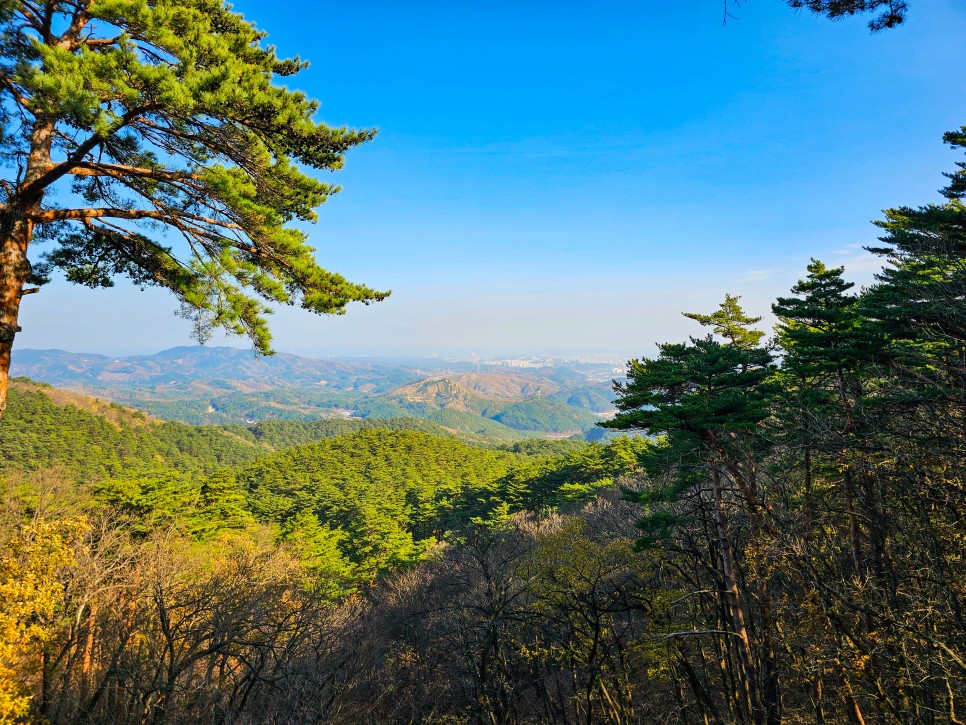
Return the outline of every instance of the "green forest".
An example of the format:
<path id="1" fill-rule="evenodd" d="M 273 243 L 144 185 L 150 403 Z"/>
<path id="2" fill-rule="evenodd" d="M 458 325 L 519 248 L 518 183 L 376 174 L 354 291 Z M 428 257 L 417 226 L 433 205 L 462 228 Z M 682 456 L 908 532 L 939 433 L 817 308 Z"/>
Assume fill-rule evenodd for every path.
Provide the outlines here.
<path id="1" fill-rule="evenodd" d="M 286 647 L 301 652 L 302 638 L 341 608 L 360 603 L 386 581 L 419 569 L 468 539 L 500 537 L 526 509 L 546 515 L 588 501 L 638 468 L 639 455 L 652 444 L 642 438 L 620 438 L 609 444 L 534 440 L 513 444 L 469 444 L 424 421 L 403 418 L 376 420 L 265 421 L 250 427 L 193 427 L 157 421 L 138 412 L 25 380 L 15 380 L 9 407 L 0 423 L 3 467 L 3 588 L 9 596 L 1 607 L 7 643 L 3 652 L 6 717 L 24 712 L 34 686 L 40 685 L 39 716 L 51 721 L 72 721 L 82 707 L 88 719 L 111 721 L 120 712 L 154 712 L 172 702 L 203 660 L 207 668 L 225 657 L 280 657 Z M 157 678 L 157 667 L 177 670 L 168 690 L 124 696 L 128 683 L 154 690 L 142 677 Z M 211 600 L 211 592 L 241 585 L 228 579 L 251 577 L 241 599 Z M 228 609 L 255 603 L 259 604 L 218 635 L 209 628 L 225 626 Z M 122 596 L 139 616 L 117 622 L 118 591 Z M 179 718 L 187 722 L 201 717 L 201 711 L 178 700 Z M 158 617 L 185 630 L 163 634 Z M 219 689 L 224 676 L 210 677 L 205 687 Z M 286 607 L 269 606 L 264 598 L 282 597 Z M 124 673 L 108 664 L 103 655 L 124 663 Z M 208 653 L 212 636 L 229 638 Z M 95 669 L 102 682 L 91 691 Z M 196 644 L 180 640 L 190 632 Z M 254 636 L 247 646 L 235 641 Z"/>
<path id="2" fill-rule="evenodd" d="M 715 309 L 682 310 L 692 335 L 628 362 L 610 397 L 588 382 L 523 399 L 483 398 L 448 379 L 394 374 L 372 399 L 323 393 L 311 405 L 290 389 L 273 400 L 227 393 L 216 425 L 188 425 L 8 373 L 22 298 L 37 291 L 55 270 L 85 287 L 110 287 L 116 275 L 173 292 L 202 343 L 218 328 L 249 337 L 259 353 L 272 353 L 266 317 L 278 303 L 325 315 L 389 296 L 319 267 L 301 226 L 337 188 L 303 172 L 338 170 L 348 149 L 370 140 L 376 131 L 330 127 L 312 120 L 318 103 L 278 82 L 305 68 L 301 59 L 281 60 L 257 27 L 219 0 L 86 0 L 42 3 L 0 0 L 0 153 L 15 172 L 0 190 L 0 724 L 81 725 L 417 724 L 422 725 L 603 725 L 960 724 L 966 721 L 966 200 L 966 125 L 942 138 L 957 157 L 934 203 L 887 209 L 878 221 L 875 281 L 858 288 L 839 267 L 813 257 L 792 289 L 773 301 L 771 330 L 734 288 Z M 831 18 L 869 12 L 876 33 L 905 23 L 907 3 L 790 0 L 785 4 Z M 183 260 L 152 236 L 160 226 L 181 236 L 192 252 Z M 352 400 L 353 416 L 312 418 L 307 411 Z M 208 421 L 209 405 L 186 398 L 174 404 L 193 420 Z M 26 248 L 45 241 L 49 251 L 31 263 Z M 270 419 L 280 399 L 291 406 L 282 419 Z M 52 190 L 67 175 L 69 192 Z"/>

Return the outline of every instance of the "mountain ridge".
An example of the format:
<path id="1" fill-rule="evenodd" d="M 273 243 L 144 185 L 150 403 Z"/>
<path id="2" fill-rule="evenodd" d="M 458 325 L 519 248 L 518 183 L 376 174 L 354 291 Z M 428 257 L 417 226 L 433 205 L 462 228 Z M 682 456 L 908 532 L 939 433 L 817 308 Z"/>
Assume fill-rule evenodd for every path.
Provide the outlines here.
<path id="1" fill-rule="evenodd" d="M 480 369 L 479 361 L 389 361 L 385 359 L 315 359 L 282 352 L 270 357 L 258 356 L 252 351 L 228 347 L 179 346 L 155 354 L 118 357 L 58 350 L 25 349 L 14 352 L 13 373 L 137 409 L 160 419 L 175 420 L 194 425 L 251 425 L 261 420 L 310 420 L 322 418 L 388 418 L 417 417 L 437 424 L 461 436 L 511 441 L 527 437 L 578 435 L 592 428 L 607 410 L 611 384 L 599 381 L 600 370 L 585 371 L 576 365 L 527 369 Z"/>

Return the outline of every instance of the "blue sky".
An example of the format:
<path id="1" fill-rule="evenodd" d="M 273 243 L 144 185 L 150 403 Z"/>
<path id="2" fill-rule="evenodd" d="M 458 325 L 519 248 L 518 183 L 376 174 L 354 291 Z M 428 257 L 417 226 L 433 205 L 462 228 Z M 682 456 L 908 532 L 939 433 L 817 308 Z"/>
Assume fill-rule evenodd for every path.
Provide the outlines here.
<path id="1" fill-rule="evenodd" d="M 380 128 L 375 141 L 352 152 L 335 178 L 345 189 L 320 209 L 320 222 L 308 229 L 322 265 L 394 294 L 388 301 L 329 319 L 287 309 L 273 316 L 277 350 L 314 355 L 395 355 L 602 352 L 650 354 L 654 343 L 696 332 L 680 311 L 710 311 L 727 292 L 742 294 L 748 310 L 760 315 L 801 276 L 810 255 L 846 267 L 853 280 L 868 283 L 877 263 L 860 249 L 874 240 L 880 208 L 931 202 L 957 156 L 941 143 L 942 132 L 966 123 L 962 70 L 966 65 L 966 6 L 957 0 L 915 2 L 905 27 L 871 36 L 863 19 L 834 22 L 789 10 L 782 0 L 746 0 L 723 26 L 721 1 L 576 3 L 572 2 L 278 2 L 238 0 L 234 7 L 265 30 L 282 55 L 302 55 L 312 67 L 287 82 L 323 102 L 318 118 L 331 124 Z M 188 342 L 188 325 L 171 314 L 176 303 L 163 291 L 142 292 L 125 285 L 93 292 L 57 281 L 24 302 L 18 347 L 50 347 L 112 354 L 145 353 Z"/>

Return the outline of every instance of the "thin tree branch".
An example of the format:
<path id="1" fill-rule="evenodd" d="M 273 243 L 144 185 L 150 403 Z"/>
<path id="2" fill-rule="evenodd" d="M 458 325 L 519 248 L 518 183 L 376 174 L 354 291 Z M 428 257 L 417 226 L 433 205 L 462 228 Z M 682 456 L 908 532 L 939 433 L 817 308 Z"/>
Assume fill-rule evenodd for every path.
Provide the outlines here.
<path id="1" fill-rule="evenodd" d="M 117 44 L 120 40 L 122 36 L 119 35 L 112 38 L 88 38 L 78 41 L 90 48 L 95 48 L 108 46 Z"/>
<path id="2" fill-rule="evenodd" d="M 115 164 L 94 162 L 79 162 L 67 173 L 77 176 L 107 176 L 119 179 L 132 176 L 153 179 L 161 181 L 172 182 L 198 179 L 198 175 L 186 172 L 169 171 Z"/>
<path id="3" fill-rule="evenodd" d="M 177 222 L 181 220 L 229 229 L 245 230 L 241 226 L 225 221 L 174 210 L 105 208 L 77 208 L 73 209 L 53 209 L 27 214 L 33 222 L 45 222 L 75 220 L 84 220 L 104 218 L 112 218 L 132 220 L 152 219 L 168 223 L 177 226 Z"/>
<path id="4" fill-rule="evenodd" d="M 40 191 L 60 179 L 83 161 L 84 157 L 97 146 L 139 117 L 144 114 L 162 108 L 162 104 L 148 104 L 130 110 L 106 133 L 95 133 L 77 147 L 67 160 L 55 165 L 42 175 L 30 183 L 21 188 L 19 193 L 20 197 L 27 197 Z"/>

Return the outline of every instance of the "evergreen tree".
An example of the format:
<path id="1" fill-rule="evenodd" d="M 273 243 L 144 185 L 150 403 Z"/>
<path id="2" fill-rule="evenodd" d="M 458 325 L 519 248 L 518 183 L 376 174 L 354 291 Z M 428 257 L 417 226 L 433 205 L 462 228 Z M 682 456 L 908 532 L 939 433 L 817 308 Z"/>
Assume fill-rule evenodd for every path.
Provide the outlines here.
<path id="1" fill-rule="evenodd" d="M 196 535 L 224 528 L 235 529 L 243 529 L 254 523 L 254 519 L 246 507 L 245 492 L 238 486 L 236 478 L 229 468 L 216 473 L 202 481 L 199 493 L 199 512 L 200 526 L 195 530 Z"/>
<path id="2" fill-rule="evenodd" d="M 604 426 L 620 429 L 638 429 L 663 438 L 644 458 L 645 467 L 653 478 L 650 486 L 631 496 L 646 506 L 644 518 L 639 524 L 646 534 L 638 543 L 645 547 L 661 539 L 673 540 L 669 547 L 690 551 L 702 568 L 717 572 L 714 585 L 721 624 L 729 635 L 721 645 L 738 663 L 740 686 L 730 707 L 756 724 L 780 722 L 781 708 L 772 638 L 774 626 L 765 606 L 764 580 L 757 594 L 759 606 L 754 607 L 743 587 L 739 574 L 742 552 L 736 544 L 731 512 L 736 507 L 751 521 L 751 539 L 760 550 L 767 527 L 759 481 L 759 468 L 762 424 L 768 417 L 772 388 L 769 381 L 774 369 L 771 353 L 757 345 L 763 334 L 746 327 L 757 320 L 744 315 L 736 298 L 728 295 L 716 313 L 687 315 L 726 340 L 719 343 L 711 335 L 682 344 L 661 344 L 656 359 L 632 360 L 628 365 L 627 383 L 616 383 L 618 415 Z M 696 548 L 687 541 L 710 537 Z"/>
<path id="3" fill-rule="evenodd" d="M 778 341 L 785 353 L 781 370 L 786 393 L 782 396 L 781 429 L 787 444 L 800 444 L 803 451 L 804 490 L 808 515 L 813 514 L 813 482 L 816 466 L 822 466 L 825 480 L 834 483 L 844 502 L 848 525 L 852 567 L 857 574 L 867 568 L 862 520 L 873 523 L 876 515 L 862 516 L 859 508 L 863 499 L 856 488 L 866 469 L 863 442 L 874 422 L 866 408 L 865 388 L 868 369 L 875 356 L 877 338 L 862 313 L 859 297 L 848 292 L 855 286 L 841 278 L 845 268 L 830 268 L 813 258 L 807 268 L 808 275 L 791 289 L 795 297 L 779 298 L 772 308 L 778 319 Z M 874 536 L 876 551 L 881 553 L 881 541 Z M 867 506 L 873 505 L 871 496 L 864 499 Z"/>
<path id="4" fill-rule="evenodd" d="M 855 286 L 841 278 L 845 268 L 827 268 L 820 260 L 812 259 L 807 268 L 808 276 L 792 288 L 793 297 L 778 299 L 772 308 L 779 321 L 778 330 L 778 344 L 788 353 L 783 365 L 786 371 L 811 378 L 855 371 L 862 361 L 869 359 L 869 345 L 864 343 L 865 332 L 862 328 L 863 320 L 858 305 L 858 297 L 848 291 Z"/>
<path id="5" fill-rule="evenodd" d="M 279 59 L 272 47 L 262 45 L 265 34 L 220 0 L 83 0 L 34 3 L 13 0 L 0 3 L 0 151 L 15 174 L 0 180 L 0 415 L 5 407 L 7 376 L 21 299 L 30 283 L 42 283 L 51 268 L 62 268 L 68 280 L 91 287 L 110 286 L 116 276 L 126 276 L 138 284 L 163 286 L 173 292 L 203 340 L 213 326 L 250 337 L 257 351 L 271 352 L 265 302 L 297 304 L 315 313 L 341 313 L 350 301 L 370 302 L 387 296 L 322 269 L 294 222 L 315 220 L 314 209 L 338 188 L 302 173 L 298 165 L 319 170 L 338 170 L 348 149 L 372 138 L 374 131 L 331 128 L 312 119 L 319 104 L 274 82 L 276 77 L 289 77 L 305 67 L 304 61 Z M 43 263 L 32 268 L 27 253 L 33 242 L 51 243 Z"/>
<path id="6" fill-rule="evenodd" d="M 905 0 L 786 0 L 789 6 L 796 9 L 807 9 L 814 13 L 828 17 L 833 20 L 848 16 L 866 13 L 875 13 L 875 17 L 869 21 L 869 28 L 874 32 L 896 27 L 905 21 L 908 5 Z"/>
<path id="7" fill-rule="evenodd" d="M 281 538 L 293 546 L 307 570 L 314 577 L 325 587 L 326 594 L 334 599 L 345 592 L 345 586 L 352 578 L 352 568 L 342 555 L 338 544 L 346 537 L 342 529 L 332 529 L 321 524 L 318 519 L 311 511 L 302 510 L 285 522 L 281 528 Z"/>
<path id="8" fill-rule="evenodd" d="M 754 348 L 759 344 L 765 333 L 748 327 L 760 322 L 762 318 L 747 316 L 739 305 L 740 296 L 726 294 L 724 302 L 719 305 L 719 309 L 711 314 L 683 313 L 685 317 L 696 321 L 703 326 L 711 327 L 714 334 L 727 340 L 730 345 L 741 348 Z"/>
<path id="9" fill-rule="evenodd" d="M 876 223 L 887 233 L 879 239 L 885 244 L 869 250 L 885 258 L 887 265 L 877 276 L 878 283 L 866 294 L 864 312 L 890 341 L 890 355 L 894 362 L 940 384 L 961 385 L 966 369 L 966 313 L 961 302 L 966 298 L 966 205 L 963 200 L 966 195 L 966 162 L 957 162 L 958 170 L 947 175 L 951 182 L 943 191 L 947 202 L 915 208 L 902 207 L 885 211 L 885 220 Z M 966 126 L 958 131 L 947 133 L 944 138 L 954 148 L 966 149 Z"/>

